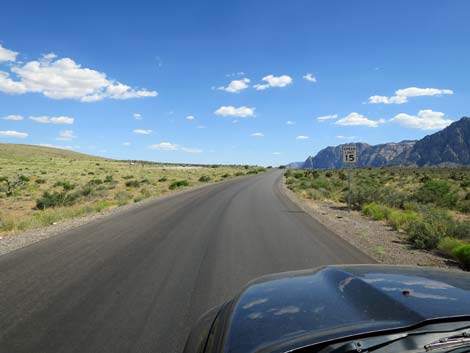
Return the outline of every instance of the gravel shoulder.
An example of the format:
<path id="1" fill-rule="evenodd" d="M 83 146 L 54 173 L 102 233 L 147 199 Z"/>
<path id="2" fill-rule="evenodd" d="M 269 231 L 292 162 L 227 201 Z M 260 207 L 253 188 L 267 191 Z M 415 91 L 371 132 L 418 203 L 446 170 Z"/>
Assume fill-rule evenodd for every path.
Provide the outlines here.
<path id="1" fill-rule="evenodd" d="M 384 222 L 379 221 L 375 221 L 364 216 L 360 212 L 354 211 L 348 211 L 344 205 L 323 201 L 316 201 L 302 198 L 297 195 L 285 185 L 283 177 L 282 186 L 283 190 L 288 197 L 306 212 L 329 229 L 380 263 L 386 264 L 403 265 L 432 266 L 446 268 L 459 269 L 458 265 L 454 262 L 427 251 L 420 250 L 411 248 L 407 241 L 405 235 L 394 230 Z"/>

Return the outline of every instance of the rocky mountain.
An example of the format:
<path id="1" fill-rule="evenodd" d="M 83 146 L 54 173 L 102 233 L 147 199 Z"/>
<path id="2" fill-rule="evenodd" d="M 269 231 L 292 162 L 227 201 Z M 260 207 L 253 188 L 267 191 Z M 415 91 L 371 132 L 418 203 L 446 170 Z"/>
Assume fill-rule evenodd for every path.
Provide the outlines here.
<path id="1" fill-rule="evenodd" d="M 357 146 L 358 154 L 358 161 L 357 166 L 376 167 L 393 165 L 416 166 L 439 166 L 462 165 L 470 165 L 470 117 L 464 117 L 446 128 L 431 135 L 429 135 L 418 141 L 403 141 L 396 143 L 388 143 L 376 145 L 370 145 L 366 143 L 352 143 Z M 305 169 L 317 168 L 320 169 L 331 169 L 343 167 L 342 158 L 342 145 L 326 147 L 322 150 L 314 157 L 310 156 L 301 164 L 296 163 L 294 168 Z M 289 164 L 288 168 L 293 168 Z"/>

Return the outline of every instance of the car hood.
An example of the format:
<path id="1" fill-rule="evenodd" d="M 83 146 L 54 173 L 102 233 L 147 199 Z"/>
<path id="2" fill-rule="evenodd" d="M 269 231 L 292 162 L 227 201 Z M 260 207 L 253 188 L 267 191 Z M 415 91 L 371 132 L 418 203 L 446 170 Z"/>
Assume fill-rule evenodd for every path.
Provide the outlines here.
<path id="1" fill-rule="evenodd" d="M 367 265 L 365 266 L 350 266 L 326 267 L 308 271 L 291 272 L 263 277 L 249 284 L 231 303 L 225 319 L 222 348 L 226 353 L 269 352 L 284 352 L 295 347 L 318 343 L 359 334 L 408 327 L 431 320 L 445 318 L 470 316 L 470 273 L 419 267 L 406 267 Z"/>

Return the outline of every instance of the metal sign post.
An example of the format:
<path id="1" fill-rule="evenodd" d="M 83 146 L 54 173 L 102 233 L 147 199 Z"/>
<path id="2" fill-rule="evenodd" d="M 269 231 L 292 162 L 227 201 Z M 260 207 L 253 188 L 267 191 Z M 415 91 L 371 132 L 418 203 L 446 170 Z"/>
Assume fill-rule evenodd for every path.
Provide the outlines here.
<path id="1" fill-rule="evenodd" d="M 351 169 L 353 165 L 353 164 L 357 162 L 357 146 L 353 145 L 343 145 L 342 148 L 343 163 L 349 166 L 348 171 L 348 209 L 350 212 L 351 208 Z"/>

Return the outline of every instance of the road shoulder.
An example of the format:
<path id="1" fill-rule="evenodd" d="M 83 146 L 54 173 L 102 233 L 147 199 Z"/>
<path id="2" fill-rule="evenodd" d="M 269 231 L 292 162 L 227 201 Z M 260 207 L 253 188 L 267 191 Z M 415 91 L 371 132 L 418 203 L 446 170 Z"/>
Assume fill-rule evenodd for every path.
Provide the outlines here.
<path id="1" fill-rule="evenodd" d="M 283 193 L 293 202 L 317 221 L 346 241 L 362 251 L 380 263 L 386 264 L 407 265 L 432 266 L 446 268 L 459 268 L 456 264 L 429 252 L 410 248 L 403 234 L 393 230 L 383 222 L 371 220 L 355 210 L 350 212 L 343 206 L 328 202 L 315 201 L 301 198 L 285 186 L 285 178 L 281 177 L 280 188 Z"/>

